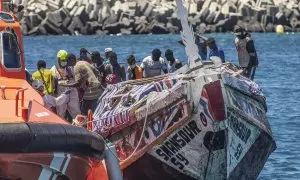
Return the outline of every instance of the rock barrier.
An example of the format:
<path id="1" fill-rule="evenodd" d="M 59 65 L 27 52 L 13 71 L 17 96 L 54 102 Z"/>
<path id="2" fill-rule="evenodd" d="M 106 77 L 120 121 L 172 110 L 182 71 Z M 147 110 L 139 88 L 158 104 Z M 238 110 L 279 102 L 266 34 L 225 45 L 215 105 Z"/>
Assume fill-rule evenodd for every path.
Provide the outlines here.
<path id="1" fill-rule="evenodd" d="M 178 33 L 181 28 L 180 22 L 176 15 L 176 4 L 174 0 L 137 0 L 133 1 L 115 0 L 107 1 L 109 0 L 23 0 L 25 10 L 21 20 L 24 35 L 52 35 L 69 34 L 73 35 L 82 34 L 96 34 L 100 35 L 113 34 L 146 34 L 151 33 L 155 34 Z M 209 32 L 229 32 L 233 30 L 234 25 L 239 25 L 251 32 L 275 32 L 276 25 L 280 24 L 284 26 L 286 31 L 300 31 L 300 0 L 242 0 L 186 0 L 185 4 L 189 11 L 189 15 L 188 19 L 196 31 L 200 33 Z"/>

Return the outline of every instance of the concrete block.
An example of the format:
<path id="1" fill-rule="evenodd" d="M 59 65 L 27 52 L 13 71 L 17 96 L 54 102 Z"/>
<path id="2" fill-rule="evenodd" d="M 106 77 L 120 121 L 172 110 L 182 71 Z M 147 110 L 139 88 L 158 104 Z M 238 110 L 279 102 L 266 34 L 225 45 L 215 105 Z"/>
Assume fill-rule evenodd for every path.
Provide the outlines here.
<path id="1" fill-rule="evenodd" d="M 155 23 L 152 27 L 151 33 L 152 32 L 154 34 L 168 34 L 168 33 L 167 29 L 163 23 Z"/>
<path id="2" fill-rule="evenodd" d="M 267 16 L 268 15 L 273 17 L 277 16 L 276 15 L 279 11 L 279 7 L 277 6 L 268 6 L 266 9 Z"/>
<path id="3" fill-rule="evenodd" d="M 86 22 L 87 21 L 89 20 L 89 15 L 86 13 L 85 8 L 84 6 L 80 6 L 76 12 L 74 16 L 76 17 L 76 16 L 80 18 L 81 22 L 83 22 L 84 26 Z"/>
<path id="4" fill-rule="evenodd" d="M 220 6 L 215 2 L 211 2 L 210 6 L 209 7 L 209 11 L 211 12 L 215 12 L 219 10 L 220 8 Z"/>
<path id="5" fill-rule="evenodd" d="M 229 14 L 229 5 L 228 4 L 224 4 L 221 9 L 221 12 L 226 15 Z"/>
<path id="6" fill-rule="evenodd" d="M 70 11 L 72 11 L 77 5 L 78 7 L 78 2 L 76 0 L 72 0 L 67 4 L 66 8 Z"/>
<path id="7" fill-rule="evenodd" d="M 202 6 L 202 8 L 209 8 L 210 4 L 211 4 L 211 0 L 205 0 Z"/>
<path id="8" fill-rule="evenodd" d="M 206 18 L 205 21 L 209 24 L 213 24 L 216 14 L 215 12 L 211 12 Z"/>
<path id="9" fill-rule="evenodd" d="M 46 19 L 41 23 L 41 26 L 43 26 L 47 32 L 48 34 L 59 35 L 64 33 L 60 30 L 60 28 L 56 26 Z"/>
<path id="10" fill-rule="evenodd" d="M 121 34 L 125 35 L 129 35 L 133 33 L 130 31 L 132 30 L 123 28 L 120 30 Z"/>
<path id="11" fill-rule="evenodd" d="M 196 14 L 198 12 L 197 5 L 196 3 L 191 3 L 189 9 L 189 14 Z"/>
<path id="12" fill-rule="evenodd" d="M 215 24 L 221 20 L 223 20 L 225 18 L 224 14 L 219 11 L 216 13 L 214 20 L 213 21 L 214 25 Z"/>
<path id="13" fill-rule="evenodd" d="M 293 10 L 285 8 L 287 9 L 284 10 L 284 14 L 287 19 L 291 18 L 291 17 L 293 14 Z"/>
<path id="14" fill-rule="evenodd" d="M 142 14 L 147 17 L 150 17 L 154 8 L 154 7 L 149 4 L 150 5 L 146 6 L 146 9 L 142 11 Z"/>
<path id="15" fill-rule="evenodd" d="M 75 14 L 77 11 L 79 7 L 77 6 L 75 6 L 70 12 L 70 14 L 73 18 L 75 15 Z"/>
<path id="16" fill-rule="evenodd" d="M 200 17 L 202 21 L 205 21 L 210 12 L 208 8 L 205 8 L 201 10 L 200 13 Z"/>

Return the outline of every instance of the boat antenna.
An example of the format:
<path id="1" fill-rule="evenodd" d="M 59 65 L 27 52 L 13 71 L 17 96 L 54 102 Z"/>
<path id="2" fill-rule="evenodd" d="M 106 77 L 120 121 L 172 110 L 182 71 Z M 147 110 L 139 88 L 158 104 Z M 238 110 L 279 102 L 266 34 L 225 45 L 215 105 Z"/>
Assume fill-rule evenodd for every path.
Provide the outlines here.
<path id="1" fill-rule="evenodd" d="M 197 46 L 195 43 L 195 37 L 193 29 L 191 25 L 189 25 L 188 20 L 188 12 L 186 8 L 185 8 L 183 4 L 183 0 L 176 0 L 177 10 L 177 17 L 180 19 L 182 27 L 182 31 L 180 32 L 182 41 L 185 46 L 185 50 L 186 54 L 188 57 L 188 65 L 190 69 L 192 69 L 198 66 L 200 66 L 202 65 L 201 58 L 198 52 L 199 51 Z"/>

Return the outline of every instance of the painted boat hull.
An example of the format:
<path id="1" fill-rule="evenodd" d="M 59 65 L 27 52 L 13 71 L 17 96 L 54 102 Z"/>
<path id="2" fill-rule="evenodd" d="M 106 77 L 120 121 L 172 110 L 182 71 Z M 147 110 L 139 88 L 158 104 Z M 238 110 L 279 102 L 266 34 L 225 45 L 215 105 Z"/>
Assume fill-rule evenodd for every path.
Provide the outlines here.
<path id="1" fill-rule="evenodd" d="M 120 164 L 124 172 L 124 179 L 252 179 L 256 179 L 270 154 L 275 150 L 276 146 L 269 123 L 266 117 L 267 109 L 265 98 L 256 83 L 240 76 L 234 77 L 231 71 L 224 72 L 220 67 L 217 71 L 214 65 L 210 64 L 187 75 L 171 75 L 157 81 L 151 88 L 150 84 L 133 86 L 132 90 L 136 93 L 131 96 L 137 100 L 140 95 L 148 91 L 148 97 L 151 91 L 155 91 L 154 95 L 156 99 L 148 101 L 153 104 L 141 103 L 134 108 L 130 107 L 124 110 L 124 106 L 114 105 L 114 109 L 107 114 L 99 113 L 104 106 L 100 104 L 94 116 L 94 131 L 105 136 L 116 144 L 119 156 L 122 160 L 134 153 L 133 157 Z M 126 97 L 122 84 L 117 87 L 123 89 L 103 97 L 108 99 L 122 91 Z M 147 88 L 138 93 L 134 88 L 142 89 L 142 86 Z M 147 122 L 143 133 L 143 126 L 145 118 Z M 177 94 L 173 100 L 170 94 Z M 108 114 L 112 112 L 116 114 Z"/>

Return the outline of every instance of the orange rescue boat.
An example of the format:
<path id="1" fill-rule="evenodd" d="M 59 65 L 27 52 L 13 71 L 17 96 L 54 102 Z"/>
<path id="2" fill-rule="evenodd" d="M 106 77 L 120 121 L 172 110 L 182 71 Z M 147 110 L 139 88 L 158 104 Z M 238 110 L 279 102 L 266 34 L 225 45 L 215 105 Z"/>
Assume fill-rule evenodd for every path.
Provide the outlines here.
<path id="1" fill-rule="evenodd" d="M 73 126 L 55 114 L 44 107 L 44 103 L 42 97 L 27 83 L 25 72 L 24 50 L 20 25 L 16 16 L 11 12 L 4 12 L 2 8 L 2 1 L 0 0 L 0 51 L 1 55 L 0 76 L 0 92 L 1 92 L 0 105 L 0 179 L 19 179 L 26 180 L 39 179 L 43 180 L 52 179 L 70 179 L 74 180 L 93 179 L 108 179 L 103 161 L 104 141 L 97 135 L 84 128 Z"/>

